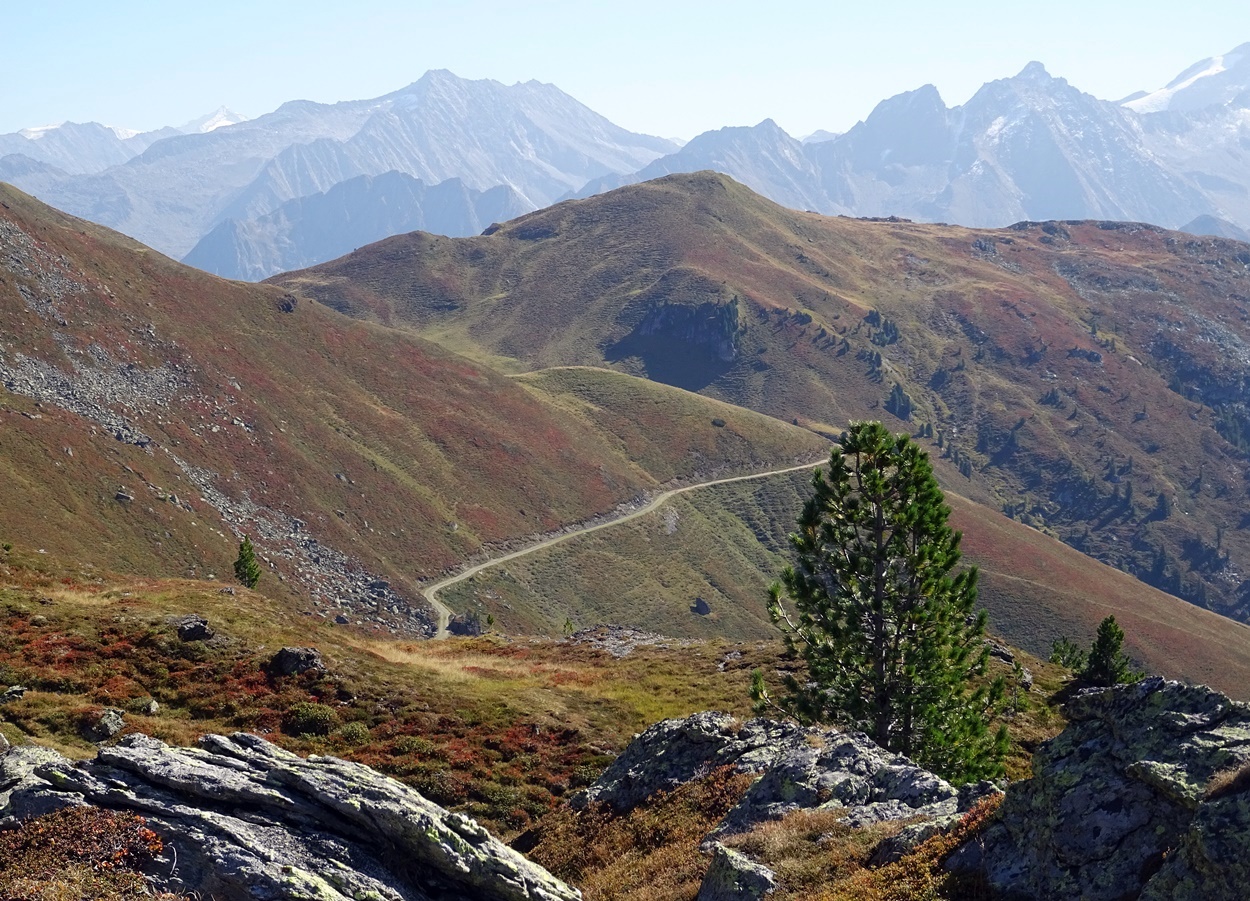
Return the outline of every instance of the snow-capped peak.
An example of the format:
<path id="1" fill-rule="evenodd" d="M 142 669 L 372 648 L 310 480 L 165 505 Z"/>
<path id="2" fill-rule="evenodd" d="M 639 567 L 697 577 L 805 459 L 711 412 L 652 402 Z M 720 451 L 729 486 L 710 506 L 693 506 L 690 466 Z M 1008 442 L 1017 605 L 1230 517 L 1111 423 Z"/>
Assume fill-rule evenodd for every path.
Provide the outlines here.
<path id="1" fill-rule="evenodd" d="M 1163 88 L 1125 102 L 1124 106 L 1138 113 L 1145 114 L 1169 110 L 1193 110 L 1206 106 L 1224 103 L 1250 86 L 1250 43 L 1246 43 L 1223 55 L 1205 59 L 1187 68 Z"/>
<path id="2" fill-rule="evenodd" d="M 248 121 L 248 117 L 234 112 L 222 106 L 213 112 L 190 121 L 181 126 L 177 130 L 186 134 L 211 132 L 219 128 Z"/>
<path id="3" fill-rule="evenodd" d="M 19 130 L 18 134 L 29 140 L 38 140 L 46 136 L 46 134 L 61 127 L 60 123 L 59 124 L 49 125 L 32 127 Z"/>

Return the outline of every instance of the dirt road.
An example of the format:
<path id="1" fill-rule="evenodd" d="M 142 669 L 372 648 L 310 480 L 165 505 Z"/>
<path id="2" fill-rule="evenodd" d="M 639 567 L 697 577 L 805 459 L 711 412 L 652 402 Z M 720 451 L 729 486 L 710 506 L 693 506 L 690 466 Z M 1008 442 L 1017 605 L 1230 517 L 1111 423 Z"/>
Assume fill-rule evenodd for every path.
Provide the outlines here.
<path id="1" fill-rule="evenodd" d="M 437 598 L 439 592 L 484 570 L 572 539 L 621 524 L 652 512 L 675 496 L 700 489 L 737 482 L 760 479 L 806 469 L 813 469 L 826 460 L 827 456 L 811 462 L 744 475 L 711 480 L 662 492 L 643 505 L 618 517 L 538 541 L 526 547 L 472 566 L 456 574 L 443 579 L 423 589 L 422 596 L 436 613 L 437 623 L 436 639 L 446 638 L 452 611 Z"/>

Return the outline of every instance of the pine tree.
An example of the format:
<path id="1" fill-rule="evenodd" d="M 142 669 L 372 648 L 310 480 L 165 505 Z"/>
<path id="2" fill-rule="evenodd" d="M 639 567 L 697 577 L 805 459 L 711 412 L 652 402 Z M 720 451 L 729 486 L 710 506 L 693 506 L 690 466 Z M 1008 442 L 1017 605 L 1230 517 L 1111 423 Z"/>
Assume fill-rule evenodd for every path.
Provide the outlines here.
<path id="1" fill-rule="evenodd" d="M 814 494 L 806 504 L 791 542 L 798 561 L 771 590 L 769 611 L 791 650 L 804 657 L 806 674 L 786 677 L 786 696 L 777 701 L 768 697 L 761 675 L 752 684 L 758 707 L 776 706 L 803 722 L 830 722 L 863 730 L 881 746 L 904 754 L 955 782 L 1000 775 L 1006 747 L 1005 728 L 991 734 L 987 720 L 1003 693 L 1002 681 L 986 684 L 985 612 L 975 611 L 977 572 L 975 567 L 951 575 L 960 560 L 960 535 L 947 525 L 949 513 L 926 453 L 906 435 L 892 436 L 880 422 L 854 423 L 831 455 L 828 476 L 818 470 L 813 478 Z M 793 611 L 783 607 L 783 586 Z"/>
<path id="2" fill-rule="evenodd" d="M 1112 686 L 1118 683 L 1136 681 L 1141 675 L 1133 670 L 1130 660 L 1122 650 L 1124 632 L 1117 624 L 1114 616 L 1110 615 L 1101 622 L 1098 628 L 1094 642 L 1079 675 L 1080 680 L 1094 686 Z"/>
<path id="3" fill-rule="evenodd" d="M 249 537 L 245 536 L 239 546 L 238 555 L 234 564 L 234 571 L 237 579 L 248 588 L 255 588 L 259 581 L 262 572 L 256 559 L 254 548 Z"/>

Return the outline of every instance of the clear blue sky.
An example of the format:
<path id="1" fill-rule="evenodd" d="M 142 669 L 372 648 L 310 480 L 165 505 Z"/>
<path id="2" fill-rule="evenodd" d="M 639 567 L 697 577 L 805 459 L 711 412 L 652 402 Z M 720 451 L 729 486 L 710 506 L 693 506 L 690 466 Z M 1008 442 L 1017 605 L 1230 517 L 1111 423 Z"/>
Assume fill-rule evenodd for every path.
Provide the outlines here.
<path id="1" fill-rule="evenodd" d="M 965 102 L 982 82 L 1014 74 L 1034 58 L 1081 89 L 1108 100 L 1161 86 L 1191 63 L 1250 41 L 1249 0 L 1168 0 L 1048 0 L 1044 2 L 840 0 L 753 2 L 680 0 L 597 3 L 592 0 L 470 0 L 466 2 L 287 0 L 0 0 L 6 50 L 0 57 L 0 133 L 73 119 L 143 129 L 184 122 L 224 104 L 250 117 L 262 114 L 293 98 L 329 102 L 377 96 L 410 83 L 430 68 L 448 68 L 462 77 L 549 81 L 627 129 L 683 138 L 724 125 L 750 125 L 770 116 L 796 137 L 820 128 L 843 131 L 888 96 L 933 82 L 949 105 Z"/>

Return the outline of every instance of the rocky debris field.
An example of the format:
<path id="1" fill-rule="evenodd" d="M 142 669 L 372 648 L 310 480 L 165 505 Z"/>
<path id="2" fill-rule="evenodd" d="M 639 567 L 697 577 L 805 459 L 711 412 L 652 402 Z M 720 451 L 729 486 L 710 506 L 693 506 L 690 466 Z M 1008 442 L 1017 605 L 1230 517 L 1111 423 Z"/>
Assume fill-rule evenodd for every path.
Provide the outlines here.
<path id="1" fill-rule="evenodd" d="M 0 814 L 10 822 L 72 806 L 90 805 L 140 814 L 165 842 L 166 853 L 151 875 L 158 888 L 221 901 L 275 901 L 281 899 L 420 901 L 427 899 L 491 899 L 495 901 L 577 901 L 581 894 L 513 851 L 466 816 L 447 812 L 411 789 L 367 767 L 330 757 L 299 758 L 251 734 L 205 736 L 198 748 L 178 749 L 140 734 L 127 735 L 115 746 L 100 749 L 94 760 L 74 764 L 49 749 L 21 745 L 0 755 Z"/>
<path id="2" fill-rule="evenodd" d="M 43 321 L 64 358 L 53 362 L 29 356 L 0 342 L 0 383 L 6 390 L 81 417 L 87 428 L 100 428 L 119 441 L 166 455 L 183 473 L 198 494 L 236 538 L 252 537 L 265 559 L 316 599 L 319 614 L 345 624 L 376 625 L 394 635 L 429 637 L 435 630 L 429 611 L 402 595 L 350 555 L 319 541 L 304 520 L 254 501 L 247 491 L 223 490 L 226 480 L 219 473 L 192 464 L 156 436 L 161 426 L 180 419 L 196 434 L 209 440 L 223 428 L 236 430 L 250 446 L 258 446 L 237 379 L 223 374 L 233 392 L 215 395 L 199 386 L 204 374 L 177 344 L 159 339 L 153 326 L 135 324 L 111 347 L 103 336 L 87 341 L 72 334 L 83 309 L 113 299 L 111 289 L 82 272 L 67 257 L 52 252 L 16 225 L 0 216 L 0 268 L 12 276 L 28 311 Z M 146 489 L 156 498 L 192 511 L 192 507 L 162 486 L 147 484 Z M 118 501 L 134 501 L 134 494 L 120 491 Z M 165 360 L 158 366 L 145 362 L 145 358 Z"/>

